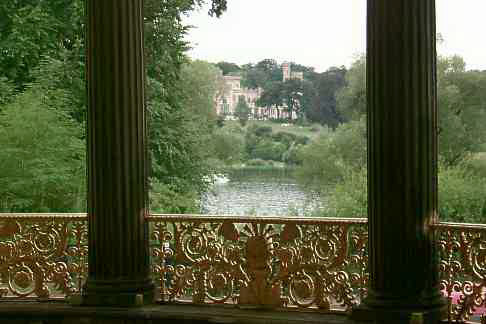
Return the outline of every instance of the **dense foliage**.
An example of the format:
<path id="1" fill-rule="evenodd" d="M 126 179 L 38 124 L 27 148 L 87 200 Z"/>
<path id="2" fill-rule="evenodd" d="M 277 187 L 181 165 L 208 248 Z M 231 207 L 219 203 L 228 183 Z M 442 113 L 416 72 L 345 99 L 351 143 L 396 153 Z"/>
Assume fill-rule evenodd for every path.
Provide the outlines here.
<path id="1" fill-rule="evenodd" d="M 439 213 L 442 220 L 462 222 L 483 222 L 486 215 L 486 161 L 485 157 L 486 143 L 486 71 L 467 71 L 461 57 L 439 57 L 438 64 L 439 134 Z M 365 124 L 366 104 L 365 61 L 363 57 L 359 57 L 346 74 L 346 86 L 337 92 L 337 108 L 344 120 L 336 129 L 322 135 L 301 152 L 302 165 L 298 172 L 299 179 L 308 187 L 323 192 L 327 206 L 323 212 L 326 216 L 355 217 L 365 216 L 367 208 L 366 163 L 366 131 Z"/>
<path id="2" fill-rule="evenodd" d="M 189 45 L 183 40 L 188 28 L 181 18 L 203 5 L 205 0 L 145 0 L 145 44 L 147 111 L 149 123 L 149 147 L 151 163 L 151 206 L 155 211 L 174 213 L 197 212 L 200 195 L 208 190 L 214 175 L 226 167 L 243 166 L 261 167 L 274 166 L 298 167 L 297 175 L 305 187 L 324 194 L 327 216 L 363 216 L 366 212 L 366 108 L 365 57 L 359 56 L 348 70 L 343 67 L 334 67 L 322 73 L 315 72 L 313 68 L 291 63 L 292 71 L 304 73 L 304 80 L 283 80 L 282 65 L 271 59 L 241 66 L 226 61 L 214 65 L 206 62 L 189 60 L 186 54 Z M 48 212 L 83 211 L 86 204 L 86 172 L 85 168 L 86 106 L 84 35 L 84 0 L 15 0 L 0 2 L 0 148 L 0 211 L 44 211 Z M 460 56 L 438 58 L 439 140 L 439 210 L 442 219 L 452 221 L 483 222 L 486 212 L 486 71 L 469 71 Z M 243 86 L 264 89 L 258 104 L 263 107 L 286 106 L 289 112 L 297 113 L 298 121 L 295 125 L 251 121 L 245 101 L 241 100 L 237 112 L 241 124 L 216 118 L 213 99 L 224 90 L 222 74 L 243 76 Z M 212 0 L 209 15 L 220 16 L 226 8 L 226 0 Z"/>
<path id="3" fill-rule="evenodd" d="M 0 153 L 0 208 L 4 211 L 80 211 L 85 209 L 85 138 L 86 100 L 84 44 L 85 9 L 83 0 L 16 0 L 0 2 L 0 145 L 3 149 Z M 208 142 L 215 123 L 212 101 L 221 84 L 218 71 L 214 66 L 201 62 L 190 62 L 185 53 L 188 47 L 183 38 L 189 28 L 182 23 L 182 17 L 205 4 L 205 0 L 145 0 L 145 54 L 147 78 L 146 87 L 153 189 L 152 204 L 158 211 L 181 212 L 197 208 L 198 195 L 207 188 L 208 182 L 205 177 L 214 171 L 208 161 L 209 152 L 203 148 Z M 226 8 L 226 0 L 212 0 L 209 15 L 220 16 Z"/>

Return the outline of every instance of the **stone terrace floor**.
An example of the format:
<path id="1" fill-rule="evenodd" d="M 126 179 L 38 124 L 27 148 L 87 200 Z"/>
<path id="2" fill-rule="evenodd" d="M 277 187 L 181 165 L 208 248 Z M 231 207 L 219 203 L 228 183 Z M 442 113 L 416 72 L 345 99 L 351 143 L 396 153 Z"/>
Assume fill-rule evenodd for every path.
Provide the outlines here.
<path id="1" fill-rule="evenodd" d="M 233 307 L 215 306 L 171 305 L 154 305 L 137 308 L 102 308 L 79 306 L 71 306 L 65 303 L 57 302 L 47 302 L 43 303 L 35 302 L 0 302 L 0 323 L 25 324 L 65 324 L 70 323 L 83 324 L 102 323 L 145 324 L 174 323 L 179 324 L 196 323 L 275 324 L 362 324 L 351 320 L 343 315 L 326 314 L 305 312 L 276 312 L 260 310 L 237 309 Z"/>

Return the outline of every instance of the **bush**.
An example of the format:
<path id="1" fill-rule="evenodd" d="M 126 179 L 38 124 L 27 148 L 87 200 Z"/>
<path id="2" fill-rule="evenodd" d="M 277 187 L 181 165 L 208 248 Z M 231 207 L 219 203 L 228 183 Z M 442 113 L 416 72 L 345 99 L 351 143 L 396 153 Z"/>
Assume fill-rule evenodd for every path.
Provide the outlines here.
<path id="1" fill-rule="evenodd" d="M 473 155 L 466 159 L 464 163 L 466 168 L 474 175 L 481 178 L 486 179 L 486 153 L 477 153 Z"/>
<path id="2" fill-rule="evenodd" d="M 284 144 L 288 147 L 294 142 L 297 140 L 297 135 L 291 133 L 280 131 L 282 132 L 278 132 L 272 135 L 272 139 L 276 141 L 280 142 Z"/>
<path id="3" fill-rule="evenodd" d="M 298 144 L 292 144 L 287 151 L 283 154 L 282 159 L 286 164 L 293 165 L 300 165 L 302 164 L 301 151 L 303 146 Z"/>
<path id="4" fill-rule="evenodd" d="M 213 133 L 212 138 L 214 156 L 225 164 L 233 164 L 241 161 L 243 153 L 243 148 L 244 146 L 242 138 L 233 134 L 223 131 L 218 130 Z"/>
<path id="5" fill-rule="evenodd" d="M 245 134 L 245 130 L 239 124 L 231 122 L 226 122 L 223 128 L 223 131 L 234 134 L 243 135 Z"/>
<path id="6" fill-rule="evenodd" d="M 251 166 L 263 166 L 267 165 L 267 162 L 263 160 L 259 159 L 251 159 L 246 162 L 246 165 Z"/>
<path id="7" fill-rule="evenodd" d="M 253 125 L 249 127 L 248 132 L 249 133 L 251 133 L 257 136 L 257 137 L 261 137 L 270 136 L 273 130 L 272 131 L 272 127 L 268 126 L 261 126 Z"/>
<path id="8" fill-rule="evenodd" d="M 258 158 L 263 160 L 267 160 L 282 161 L 283 154 L 287 151 L 287 147 L 284 144 L 265 139 L 258 142 L 255 147 L 251 154 L 251 158 Z"/>
<path id="9" fill-rule="evenodd" d="M 439 174 L 439 213 L 441 221 L 477 223 L 483 223 L 486 215 L 486 179 L 479 177 L 469 170 L 463 162 L 458 165 L 451 167 L 441 167 Z"/>
<path id="10" fill-rule="evenodd" d="M 177 185 L 175 184 L 170 185 L 162 183 L 155 179 L 151 179 L 150 202 L 150 211 L 158 213 L 183 214 L 186 213 L 196 213 L 200 211 L 200 207 L 197 202 L 199 201 L 198 196 L 194 191 L 181 192 Z"/>
<path id="11" fill-rule="evenodd" d="M 486 179 L 478 177 L 472 173 L 462 164 L 452 167 L 445 167 L 441 166 L 439 170 L 439 204 L 438 208 L 440 221 L 466 223 L 483 223 L 486 216 Z M 367 213 L 367 185 L 366 168 L 357 170 L 349 169 L 344 174 L 342 181 L 336 183 L 328 193 L 327 198 L 327 204 L 325 216 L 340 217 L 366 217 Z"/>
<path id="12" fill-rule="evenodd" d="M 367 217 L 367 172 L 366 168 L 361 168 L 356 170 L 349 169 L 345 174 L 342 182 L 336 184 L 333 189 L 331 189 L 327 198 L 327 206 L 325 209 L 325 216 L 330 217 Z"/>
<path id="13" fill-rule="evenodd" d="M 332 184 L 342 181 L 350 169 L 357 170 L 366 166 L 366 142 L 365 123 L 363 118 L 359 121 L 355 121 L 345 124 L 340 125 L 334 132 L 322 133 L 319 138 L 300 150 L 299 155 L 303 165 L 297 169 L 297 175 L 298 179 L 307 186 L 311 186 L 315 190 L 321 190 Z"/>
<path id="14" fill-rule="evenodd" d="M 297 136 L 295 142 L 298 144 L 305 145 L 309 143 L 310 143 L 311 139 L 308 137 L 303 135 L 301 136 Z"/>

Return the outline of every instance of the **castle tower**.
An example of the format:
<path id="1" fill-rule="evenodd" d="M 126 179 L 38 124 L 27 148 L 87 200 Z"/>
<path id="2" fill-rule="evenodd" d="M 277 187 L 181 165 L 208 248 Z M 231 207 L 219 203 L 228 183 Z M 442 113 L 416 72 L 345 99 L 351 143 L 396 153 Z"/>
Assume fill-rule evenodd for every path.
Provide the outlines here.
<path id="1" fill-rule="evenodd" d="M 290 79 L 291 79 L 291 70 L 290 63 L 286 62 L 285 61 L 282 65 L 283 79 L 284 82 Z"/>

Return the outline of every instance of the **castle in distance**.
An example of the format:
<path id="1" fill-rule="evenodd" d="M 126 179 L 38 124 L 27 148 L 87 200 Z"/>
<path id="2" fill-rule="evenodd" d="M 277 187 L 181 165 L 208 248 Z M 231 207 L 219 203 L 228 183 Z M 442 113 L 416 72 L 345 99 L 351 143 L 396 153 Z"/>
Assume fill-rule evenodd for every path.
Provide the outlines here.
<path id="1" fill-rule="evenodd" d="M 220 96 L 216 98 L 216 112 L 218 116 L 225 116 L 226 119 L 235 119 L 234 113 L 240 97 L 243 97 L 250 109 L 250 119 L 264 120 L 289 117 L 286 105 L 278 107 L 260 107 L 256 105 L 264 90 L 260 88 L 253 89 L 240 86 L 241 84 L 242 77 L 235 75 L 227 75 L 223 76 L 224 82 L 224 90 Z M 282 65 L 283 82 L 292 79 L 304 80 L 303 72 L 295 72 L 291 71 L 291 64 L 285 61 Z M 292 114 L 292 119 L 296 118 L 295 113 Z"/>

